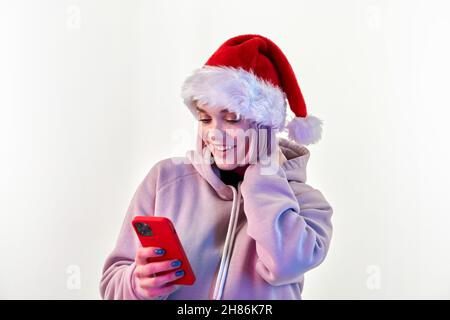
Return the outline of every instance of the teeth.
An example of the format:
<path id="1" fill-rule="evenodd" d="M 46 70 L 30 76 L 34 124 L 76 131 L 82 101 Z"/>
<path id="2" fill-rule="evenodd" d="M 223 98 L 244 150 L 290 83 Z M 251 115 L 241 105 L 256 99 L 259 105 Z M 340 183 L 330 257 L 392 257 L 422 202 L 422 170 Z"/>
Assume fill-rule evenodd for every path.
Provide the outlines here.
<path id="1" fill-rule="evenodd" d="M 235 147 L 233 146 L 222 146 L 214 145 L 215 148 L 220 151 L 230 150 L 231 149 Z"/>

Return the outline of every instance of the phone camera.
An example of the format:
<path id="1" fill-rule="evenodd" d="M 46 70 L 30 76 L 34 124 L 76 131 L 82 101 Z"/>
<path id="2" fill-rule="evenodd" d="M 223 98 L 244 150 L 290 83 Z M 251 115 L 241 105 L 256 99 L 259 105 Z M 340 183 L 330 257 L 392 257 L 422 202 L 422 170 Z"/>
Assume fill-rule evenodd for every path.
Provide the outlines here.
<path id="1" fill-rule="evenodd" d="M 139 234 L 143 236 L 152 236 L 152 231 L 150 227 L 147 223 L 146 223 L 139 222 L 135 224 L 135 226 Z"/>

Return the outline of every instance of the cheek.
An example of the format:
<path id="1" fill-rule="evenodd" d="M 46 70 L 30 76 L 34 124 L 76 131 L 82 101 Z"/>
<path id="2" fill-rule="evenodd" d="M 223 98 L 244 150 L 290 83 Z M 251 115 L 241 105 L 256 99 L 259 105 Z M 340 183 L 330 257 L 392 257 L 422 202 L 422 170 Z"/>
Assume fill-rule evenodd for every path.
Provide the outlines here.
<path id="1" fill-rule="evenodd" d="M 197 127 L 197 132 L 200 137 L 204 140 L 206 137 L 206 131 L 204 127 L 203 129 L 203 126 L 199 124 L 198 129 Z"/>
<path id="2" fill-rule="evenodd" d="M 249 150 L 250 148 L 250 142 L 249 137 L 245 137 L 245 138 L 235 140 L 236 142 L 235 156 L 236 158 L 239 162 L 241 164 L 247 163 Z"/>
<path id="3" fill-rule="evenodd" d="M 196 142 L 197 146 L 197 150 L 203 150 L 206 146 L 206 131 L 199 125 L 197 129 L 197 137 Z"/>
<path id="4" fill-rule="evenodd" d="M 250 146 L 251 141 L 249 136 L 250 134 L 250 130 L 254 130 L 254 129 L 249 123 L 245 122 L 244 121 L 243 125 L 238 128 L 238 131 L 234 131 L 233 138 L 237 147 L 237 151 L 238 155 L 244 156 L 249 152 Z"/>

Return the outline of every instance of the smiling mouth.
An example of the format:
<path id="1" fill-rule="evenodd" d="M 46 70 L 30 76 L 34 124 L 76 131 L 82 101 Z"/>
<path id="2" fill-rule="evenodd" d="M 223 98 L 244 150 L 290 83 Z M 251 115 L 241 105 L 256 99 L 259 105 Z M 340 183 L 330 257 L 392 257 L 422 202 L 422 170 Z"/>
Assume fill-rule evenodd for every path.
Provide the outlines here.
<path id="1" fill-rule="evenodd" d="M 213 148 L 218 151 L 223 152 L 225 152 L 234 148 L 236 147 L 234 146 L 228 146 L 218 145 L 212 144 Z"/>

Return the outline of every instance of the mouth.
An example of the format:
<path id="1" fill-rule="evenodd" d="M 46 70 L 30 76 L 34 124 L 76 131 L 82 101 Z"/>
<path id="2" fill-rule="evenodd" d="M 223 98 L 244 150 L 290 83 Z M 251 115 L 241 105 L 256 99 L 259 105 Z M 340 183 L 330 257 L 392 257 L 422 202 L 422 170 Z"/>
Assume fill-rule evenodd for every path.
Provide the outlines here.
<path id="1" fill-rule="evenodd" d="M 213 146 L 214 150 L 220 152 L 220 153 L 224 153 L 235 148 L 235 146 L 234 145 L 230 146 L 223 145 L 211 144 Z"/>

